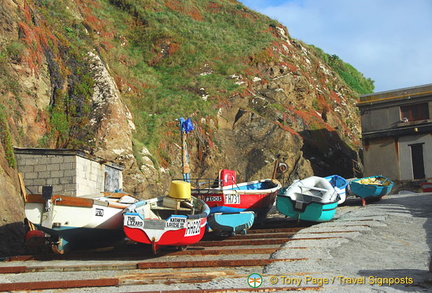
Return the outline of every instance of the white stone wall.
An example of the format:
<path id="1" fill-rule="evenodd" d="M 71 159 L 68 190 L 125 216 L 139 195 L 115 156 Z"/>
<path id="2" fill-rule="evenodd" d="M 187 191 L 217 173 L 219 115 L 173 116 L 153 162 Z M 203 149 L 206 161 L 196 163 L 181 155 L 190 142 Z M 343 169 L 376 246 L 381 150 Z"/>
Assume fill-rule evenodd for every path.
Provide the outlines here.
<path id="1" fill-rule="evenodd" d="M 78 180 L 76 186 L 77 192 L 77 196 L 80 196 L 93 194 L 97 194 L 104 191 L 104 173 L 105 165 L 100 164 L 96 162 L 80 157 L 76 157 L 76 172 Z"/>

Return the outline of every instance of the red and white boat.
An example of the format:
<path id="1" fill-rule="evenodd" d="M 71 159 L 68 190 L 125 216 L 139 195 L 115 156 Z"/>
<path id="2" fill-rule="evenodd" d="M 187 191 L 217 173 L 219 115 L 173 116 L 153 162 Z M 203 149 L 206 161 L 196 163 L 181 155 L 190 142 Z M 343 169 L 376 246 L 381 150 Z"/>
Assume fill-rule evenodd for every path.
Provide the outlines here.
<path id="1" fill-rule="evenodd" d="M 160 196 L 155 198 L 142 200 L 126 208 L 123 214 L 124 219 L 123 228 L 125 233 L 128 238 L 136 242 L 152 245 L 152 250 L 156 254 L 162 246 L 174 246 L 183 250 L 189 245 L 193 244 L 201 240 L 206 230 L 207 218 L 210 212 L 209 208 L 205 202 L 191 195 L 190 183 L 182 181 L 173 181 L 167 196 Z"/>
<path id="2" fill-rule="evenodd" d="M 205 203 L 209 206 L 211 215 L 216 213 L 229 214 L 249 212 L 254 212 L 256 217 L 254 221 L 263 221 L 272 207 L 275 201 L 277 193 L 281 186 L 280 182 L 275 179 L 266 179 L 237 183 L 236 176 L 236 171 L 224 169 L 219 172 L 219 177 L 217 182 L 207 180 L 207 185 L 201 180 L 192 180 L 193 184 L 198 187 L 192 189 L 192 195 L 203 199 Z M 235 220 L 229 230 L 239 232 L 232 229 L 236 226 L 241 227 L 245 223 L 235 223 Z M 244 217 L 239 217 L 239 221 L 243 222 Z"/>

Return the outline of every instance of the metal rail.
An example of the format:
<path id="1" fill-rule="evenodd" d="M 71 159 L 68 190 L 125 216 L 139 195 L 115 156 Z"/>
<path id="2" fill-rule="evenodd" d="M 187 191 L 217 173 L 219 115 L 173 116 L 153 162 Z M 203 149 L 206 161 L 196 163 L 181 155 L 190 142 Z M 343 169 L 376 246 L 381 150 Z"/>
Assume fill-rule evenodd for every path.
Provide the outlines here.
<path id="1" fill-rule="evenodd" d="M 15 261 L 21 261 L 26 265 L 6 266 L 0 267 L 0 274 L 21 275 L 28 281 L 34 273 L 46 274 L 46 281 L 0 283 L 0 291 L 51 290 L 70 290 L 87 287 L 123 287 L 133 285 L 164 284 L 192 284 L 209 282 L 218 278 L 248 278 L 247 272 L 241 273 L 237 268 L 256 268 L 259 272 L 266 266 L 276 262 L 283 262 L 304 261 L 308 258 L 297 258 L 275 259 L 269 257 L 280 249 L 280 245 L 290 241 L 305 240 L 314 240 L 319 241 L 324 239 L 341 238 L 336 233 L 345 233 L 356 232 L 351 230 L 324 232 L 317 231 L 308 233 L 308 237 L 291 238 L 299 231 L 305 227 L 299 227 L 297 222 L 289 222 L 294 227 L 278 227 L 278 222 L 269 221 L 265 226 L 251 229 L 248 234 L 224 237 L 208 234 L 199 243 L 189 246 L 187 250 L 181 251 L 167 250 L 156 256 L 152 254 L 150 249 L 144 246 L 130 244 L 124 251 L 88 252 L 72 253 L 68 255 L 26 255 L 10 257 L 4 260 L 10 265 Z M 177 290 L 169 292 L 260 292 L 295 291 L 309 290 L 318 291 L 321 287 L 306 287 L 280 288 L 276 287 L 256 288 L 250 288 L 189 290 Z M 51 280 L 50 276 L 58 272 L 67 272 L 82 273 L 83 278 L 79 280 Z M 100 272 L 100 277 L 92 279 L 86 278 L 86 272 Z M 106 272 L 115 272 L 115 278 L 104 277 Z M 285 247 L 282 249 L 308 249 L 305 247 Z M 88 263 L 89 260 L 95 260 L 101 263 Z M 56 260 L 57 265 L 52 264 L 51 260 Z"/>

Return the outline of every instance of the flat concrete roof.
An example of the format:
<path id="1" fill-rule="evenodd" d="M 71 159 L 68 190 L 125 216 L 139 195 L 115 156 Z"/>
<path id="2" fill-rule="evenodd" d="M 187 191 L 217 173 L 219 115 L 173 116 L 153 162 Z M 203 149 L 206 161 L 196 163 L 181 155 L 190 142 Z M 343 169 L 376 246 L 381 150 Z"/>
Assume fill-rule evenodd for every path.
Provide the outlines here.
<path id="1" fill-rule="evenodd" d="M 432 94 L 432 83 L 428 84 L 411 87 L 404 88 L 374 93 L 360 96 L 360 102 L 356 105 L 361 106 L 362 104 L 366 104 L 374 102 L 382 102 L 390 100 L 399 99 L 418 97 Z"/>
<path id="2" fill-rule="evenodd" d="M 100 164 L 107 165 L 111 167 L 123 171 L 124 167 L 116 163 L 107 160 L 84 152 L 79 150 L 71 149 L 59 149 L 37 148 L 32 148 L 14 147 L 14 152 L 17 154 L 40 155 L 46 155 L 69 156 L 77 156 L 91 160 L 96 162 Z"/>

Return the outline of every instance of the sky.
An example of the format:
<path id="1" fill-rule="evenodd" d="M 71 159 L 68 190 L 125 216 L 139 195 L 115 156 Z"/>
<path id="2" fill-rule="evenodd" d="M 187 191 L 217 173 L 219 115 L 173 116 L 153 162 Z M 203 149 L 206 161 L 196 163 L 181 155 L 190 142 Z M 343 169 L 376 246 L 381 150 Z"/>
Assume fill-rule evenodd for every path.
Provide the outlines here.
<path id="1" fill-rule="evenodd" d="M 432 83 L 432 0 L 238 0 L 251 9 L 278 21 L 288 29 L 291 37 L 320 48 L 327 54 L 336 55 L 345 62 L 350 64 L 366 77 L 375 81 L 375 92 L 391 90 L 427 84 Z"/>

